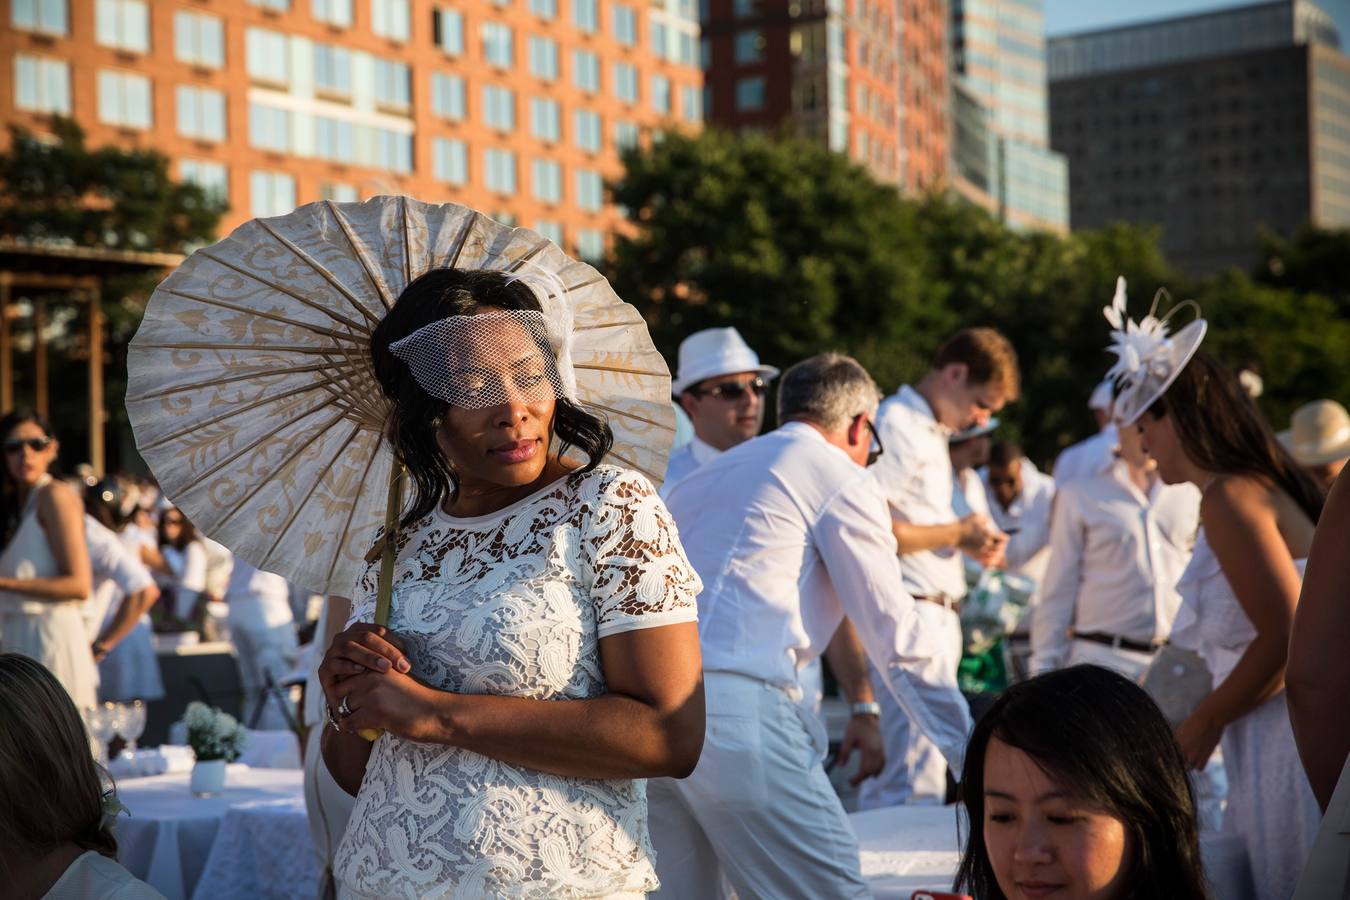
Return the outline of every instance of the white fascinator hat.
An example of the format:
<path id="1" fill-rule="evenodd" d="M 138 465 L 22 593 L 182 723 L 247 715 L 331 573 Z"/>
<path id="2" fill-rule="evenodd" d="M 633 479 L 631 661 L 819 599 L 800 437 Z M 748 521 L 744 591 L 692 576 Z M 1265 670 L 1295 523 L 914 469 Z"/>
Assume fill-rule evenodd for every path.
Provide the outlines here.
<path id="1" fill-rule="evenodd" d="M 1207 330 L 1207 323 L 1199 315 L 1199 307 L 1192 300 L 1179 304 L 1160 318 L 1157 314 L 1158 302 L 1166 293 L 1159 291 L 1148 314 L 1137 322 L 1126 317 L 1126 283 L 1124 277 L 1118 277 L 1113 302 L 1102 311 L 1112 327 L 1110 351 L 1118 359 L 1107 374 L 1107 379 L 1116 384 L 1115 415 L 1121 425 L 1133 425 L 1150 406 L 1164 394 L 1198 349 Z M 1193 307 L 1198 317 L 1173 333 L 1171 319 L 1185 307 Z"/>

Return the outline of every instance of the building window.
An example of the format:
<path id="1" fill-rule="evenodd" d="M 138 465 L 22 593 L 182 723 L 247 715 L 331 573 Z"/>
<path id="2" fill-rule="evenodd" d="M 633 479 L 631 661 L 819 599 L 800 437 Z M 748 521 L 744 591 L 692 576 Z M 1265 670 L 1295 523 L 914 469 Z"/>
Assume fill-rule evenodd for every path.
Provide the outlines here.
<path id="1" fill-rule="evenodd" d="M 434 39 L 437 46 L 448 55 L 459 56 L 464 53 L 464 24 L 462 14 L 456 10 L 442 8 L 435 10 L 433 18 Z"/>
<path id="2" fill-rule="evenodd" d="M 96 30 L 97 42 L 103 46 L 145 54 L 149 49 L 149 13 L 145 0 L 98 0 L 96 7 Z"/>
<path id="3" fill-rule="evenodd" d="M 669 115 L 671 111 L 671 87 L 669 79 L 661 74 L 651 76 L 651 101 L 654 110 L 663 115 Z"/>
<path id="4" fill-rule="evenodd" d="M 290 136 L 290 111 L 254 103 L 249 106 L 249 123 L 250 143 L 255 148 L 285 153 L 289 151 L 291 145 Z"/>
<path id="5" fill-rule="evenodd" d="M 412 134 L 378 127 L 373 129 L 375 141 L 375 161 L 377 167 L 398 173 L 405 174 L 412 172 Z"/>
<path id="6" fill-rule="evenodd" d="M 615 96 L 622 101 L 630 104 L 638 102 L 638 74 L 636 68 L 629 63 L 616 62 L 613 67 L 614 91 Z"/>
<path id="7" fill-rule="evenodd" d="M 481 26 L 482 53 L 485 60 L 490 64 L 503 69 L 510 68 L 513 64 L 513 37 L 511 28 L 498 22 L 484 22 Z"/>
<path id="8" fill-rule="evenodd" d="M 515 130 L 515 112 L 514 93 L 509 89 L 494 85 L 484 85 L 482 95 L 483 99 L 482 118 L 486 125 L 499 131 L 508 132 Z"/>
<path id="9" fill-rule="evenodd" d="M 63 35 L 67 34 L 68 18 L 66 0 L 11 0 L 11 23 L 17 29 L 54 35 Z"/>
<path id="10" fill-rule="evenodd" d="M 399 110 L 406 110 L 411 104 L 411 77 L 408 65 L 390 60 L 376 58 L 375 63 L 376 86 L 375 94 L 377 106 Z"/>
<path id="11" fill-rule="evenodd" d="M 548 142 L 556 142 L 560 140 L 560 104 L 556 101 L 538 97 L 530 99 L 531 133 L 535 138 Z"/>
<path id="12" fill-rule="evenodd" d="M 371 0 L 371 21 L 372 31 L 377 35 L 396 41 L 408 41 L 410 34 L 410 21 L 409 0 Z"/>
<path id="13" fill-rule="evenodd" d="M 682 31 L 678 33 L 678 49 L 677 62 L 683 65 L 695 65 L 696 56 L 695 51 L 696 42 L 695 34 L 688 32 Z"/>
<path id="14" fill-rule="evenodd" d="M 317 94 L 350 98 L 352 93 L 351 76 L 352 61 L 350 51 L 345 48 L 326 44 L 314 44 L 315 86 Z"/>
<path id="15" fill-rule="evenodd" d="M 581 50 L 573 50 L 573 81 L 576 88 L 589 92 L 598 92 L 600 87 L 600 70 L 598 57 L 592 52 Z"/>
<path id="16" fill-rule="evenodd" d="M 691 124 L 700 124 L 703 120 L 701 105 L 701 92 L 696 86 L 684 85 L 680 87 L 681 97 L 680 104 L 682 119 Z"/>
<path id="17" fill-rule="evenodd" d="M 432 73 L 431 98 L 433 114 L 450 121 L 461 121 L 467 116 L 465 82 L 461 76 L 442 73 Z"/>
<path id="18" fill-rule="evenodd" d="M 572 0 L 572 21 L 574 26 L 581 31 L 588 33 L 594 33 L 598 28 L 598 0 Z"/>
<path id="19" fill-rule="evenodd" d="M 294 178 L 286 173 L 255 171 L 250 173 L 250 192 L 251 214 L 255 217 L 264 217 L 282 215 L 292 212 L 296 205 L 296 191 Z"/>
<path id="20" fill-rule="evenodd" d="M 184 159 L 179 162 L 180 180 L 185 183 L 196 184 L 209 196 L 218 200 L 226 200 L 228 196 L 228 180 L 226 165 L 213 161 Z"/>
<path id="21" fill-rule="evenodd" d="M 669 29 L 665 23 L 657 20 L 651 20 L 649 26 L 651 46 L 652 51 L 658 59 L 667 59 L 669 55 Z"/>
<path id="22" fill-rule="evenodd" d="M 225 95 L 222 91 L 180 85 L 177 89 L 177 105 L 178 131 L 180 135 L 194 139 L 220 142 L 226 139 Z"/>
<path id="23" fill-rule="evenodd" d="M 516 159 L 513 151 L 494 148 L 485 150 L 485 185 L 491 191 L 505 195 L 514 195 L 516 191 Z"/>
<path id="24" fill-rule="evenodd" d="M 457 185 L 468 184 L 468 159 L 467 148 L 464 142 L 458 139 L 434 138 L 432 144 L 433 177 L 440 182 Z"/>
<path id="25" fill-rule="evenodd" d="M 14 62 L 15 80 L 15 104 L 18 108 L 34 112 L 70 115 L 71 109 L 69 65 L 63 60 L 17 55 Z"/>
<path id="26" fill-rule="evenodd" d="M 251 5 L 275 11 L 282 12 L 289 10 L 290 6 L 290 0 L 247 0 Z"/>
<path id="27" fill-rule="evenodd" d="M 531 36 L 529 40 L 529 62 L 531 74 L 539 78 L 550 81 L 557 80 L 559 73 L 559 55 L 557 43 L 551 39 L 535 36 Z"/>
<path id="28" fill-rule="evenodd" d="M 737 109 L 745 111 L 760 110 L 764 108 L 765 100 L 765 80 L 761 77 L 739 79 L 736 83 L 735 93 Z"/>
<path id="29" fill-rule="evenodd" d="M 222 21 L 218 18 L 198 13 L 180 10 L 175 13 L 175 56 L 178 61 L 194 65 L 212 68 L 221 68 L 224 64 L 224 35 Z"/>
<path id="30" fill-rule="evenodd" d="M 603 208 L 603 180 L 598 172 L 587 169 L 579 169 L 575 171 L 576 186 L 575 197 L 577 205 L 584 210 L 598 212 Z"/>
<path id="31" fill-rule="evenodd" d="M 580 229 L 577 234 L 577 254 L 583 261 L 591 263 L 603 261 L 605 249 L 603 232 L 591 229 Z"/>
<path id="32" fill-rule="evenodd" d="M 149 78 L 128 72 L 101 70 L 98 74 L 99 108 L 99 120 L 105 124 L 138 129 L 148 129 L 152 123 L 151 83 Z"/>
<path id="33" fill-rule="evenodd" d="M 733 11 L 736 18 L 748 18 L 756 15 L 758 11 L 758 5 L 757 0 L 734 0 L 733 5 Z"/>
<path id="34" fill-rule="evenodd" d="M 530 0 L 529 6 L 532 13 L 540 18 L 551 21 L 556 18 L 557 12 L 557 0 Z"/>
<path id="35" fill-rule="evenodd" d="M 331 182 L 327 182 L 320 185 L 320 199 L 336 202 L 358 202 L 360 198 L 358 188 L 351 184 Z"/>
<path id="36" fill-rule="evenodd" d="M 334 26 L 347 27 L 352 24 L 352 0 L 312 0 L 311 7 L 313 17 L 317 20 Z"/>
<path id="37" fill-rule="evenodd" d="M 631 7 L 620 4 L 616 4 L 611 7 L 613 24 L 613 31 L 616 41 L 626 46 L 635 46 L 637 42 L 637 18 L 635 10 Z"/>
<path id="38" fill-rule="evenodd" d="M 602 124 L 601 117 L 591 110 L 578 108 L 574 111 L 573 140 L 577 147 L 591 153 L 599 152 L 602 148 Z"/>
<path id="39" fill-rule="evenodd" d="M 745 30 L 737 33 L 735 38 L 734 51 L 735 63 L 743 65 L 763 62 L 765 42 L 761 32 L 757 30 Z"/>
<path id="40" fill-rule="evenodd" d="M 315 155 L 321 158 L 336 162 L 349 164 L 355 162 L 356 129 L 354 123 L 325 116 L 316 116 L 314 120 L 315 124 Z"/>
<path id="41" fill-rule="evenodd" d="M 553 160 L 535 159 L 532 163 L 532 169 L 531 176 L 533 197 L 543 202 L 554 204 L 561 202 L 562 194 L 562 173 L 561 166 Z"/>
<path id="42" fill-rule="evenodd" d="M 551 241 L 556 245 L 561 245 L 563 241 L 563 228 L 561 224 L 556 222 L 544 220 L 536 220 L 533 226 L 533 230 L 543 237 Z"/>
<path id="43" fill-rule="evenodd" d="M 639 129 L 635 123 L 626 121 L 615 122 L 614 139 L 616 146 L 620 149 L 630 149 L 638 147 Z"/>
<path id="44" fill-rule="evenodd" d="M 271 84 L 284 86 L 289 84 L 289 43 L 286 36 L 276 32 L 255 28 L 249 28 L 246 33 L 246 65 L 248 73 L 253 80 Z"/>

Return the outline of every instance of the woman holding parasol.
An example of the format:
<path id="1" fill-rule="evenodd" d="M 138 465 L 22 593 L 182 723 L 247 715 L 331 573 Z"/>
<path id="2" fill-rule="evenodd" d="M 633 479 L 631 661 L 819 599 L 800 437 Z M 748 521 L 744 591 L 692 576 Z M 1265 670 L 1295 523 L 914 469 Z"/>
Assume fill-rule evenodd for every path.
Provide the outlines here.
<path id="1" fill-rule="evenodd" d="M 388 402 L 378 431 L 408 475 L 412 496 L 389 540 L 380 539 L 355 589 L 353 622 L 332 643 L 319 672 L 331 719 L 323 741 L 323 757 L 337 783 L 358 796 L 333 868 L 339 897 L 454 896 L 627 897 L 655 890 L 642 778 L 691 772 L 701 751 L 704 721 L 694 600 L 700 586 L 651 482 L 633 468 L 658 471 L 670 436 L 668 383 L 610 391 L 596 385 L 633 382 L 661 370 L 641 323 L 599 278 L 529 231 L 502 229 L 475 215 L 469 222 L 401 230 L 435 247 L 440 232 L 449 251 L 425 253 L 431 264 L 412 270 L 367 338 L 373 385 Z M 261 470 L 289 470 L 303 498 L 330 489 L 293 476 L 302 455 L 318 456 L 311 444 L 236 473 L 227 486 L 200 494 L 244 497 L 215 518 L 233 519 L 260 489 L 238 486 Z M 261 563 L 284 542 L 279 535 L 252 549 L 244 537 L 233 543 Z M 360 414 L 379 402 L 370 390 L 343 395 L 341 403 Z M 393 596 L 387 626 L 374 624 L 382 580 Z M 182 423 L 147 439 L 153 450 L 190 429 Z M 303 505 L 284 514 L 285 524 L 307 519 Z M 164 397 L 175 389 L 159 386 L 136 397 Z M 191 341 L 194 350 L 220 347 L 218 339 Z M 299 239 L 282 245 L 312 259 Z M 204 296 L 200 289 L 183 287 L 176 295 Z M 356 354 L 333 351 L 336 365 Z M 356 732 L 382 733 L 372 744 Z M 145 349 L 168 346 L 147 336 Z M 292 335 L 274 345 L 300 346 Z M 213 477 L 225 466 L 205 462 Z"/>

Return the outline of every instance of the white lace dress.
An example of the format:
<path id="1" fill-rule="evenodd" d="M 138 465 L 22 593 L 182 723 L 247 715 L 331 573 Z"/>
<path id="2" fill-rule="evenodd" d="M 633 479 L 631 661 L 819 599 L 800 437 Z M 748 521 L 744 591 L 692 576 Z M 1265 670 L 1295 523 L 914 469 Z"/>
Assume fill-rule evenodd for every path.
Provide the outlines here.
<path id="1" fill-rule="evenodd" d="M 1228 784 L 1227 806 L 1223 818 L 1223 828 L 1240 836 L 1249 856 L 1258 900 L 1289 900 L 1314 840 L 1321 816 L 1299 758 L 1289 719 L 1285 694 L 1283 690 L 1225 728 L 1221 742 Z M 1217 686 L 1229 676 L 1257 632 L 1242 608 L 1208 543 L 1202 526 L 1191 561 L 1177 584 L 1183 599 L 1169 640 L 1176 645 L 1196 651 L 1205 659 Z M 1295 561 L 1301 575 L 1306 559 Z"/>
<path id="2" fill-rule="evenodd" d="M 648 480 L 624 469 L 604 465 L 589 473 L 569 476 L 497 513 L 468 520 L 435 511 L 400 535 L 390 627 L 406 640 L 415 676 L 432 686 L 449 691 L 564 701 L 595 697 L 607 690 L 598 652 L 598 639 L 629 630 L 695 621 L 700 582 L 681 549 L 673 520 Z M 645 781 L 562 777 L 524 768 L 454 747 L 409 742 L 385 734 L 373 749 L 346 833 L 332 864 L 341 897 L 499 897 L 570 898 L 641 894 L 657 887 L 648 835 Z M 368 568 L 356 596 L 352 622 L 372 620 L 378 562 Z"/>

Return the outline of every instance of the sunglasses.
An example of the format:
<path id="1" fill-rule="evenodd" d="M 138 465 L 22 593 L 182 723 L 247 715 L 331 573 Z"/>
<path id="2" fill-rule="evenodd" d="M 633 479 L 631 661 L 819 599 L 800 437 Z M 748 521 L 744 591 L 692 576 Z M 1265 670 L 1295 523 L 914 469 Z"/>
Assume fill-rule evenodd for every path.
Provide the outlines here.
<path id="1" fill-rule="evenodd" d="M 869 451 L 866 463 L 867 468 L 874 465 L 884 452 L 884 448 L 877 432 L 870 419 L 863 419 L 871 435 L 873 447 Z"/>
<path id="2" fill-rule="evenodd" d="M 762 397 L 767 389 L 766 382 L 761 378 L 756 378 L 747 383 L 732 382 L 720 384 L 706 389 L 697 389 L 692 392 L 697 396 L 709 396 L 726 401 L 738 401 L 749 392 L 753 392 L 755 396 Z"/>
<path id="3" fill-rule="evenodd" d="M 41 452 L 50 447 L 53 442 L 52 437 L 40 437 L 42 438 L 14 439 L 6 440 L 3 445 L 6 454 L 19 454 L 25 447 L 34 452 Z"/>

